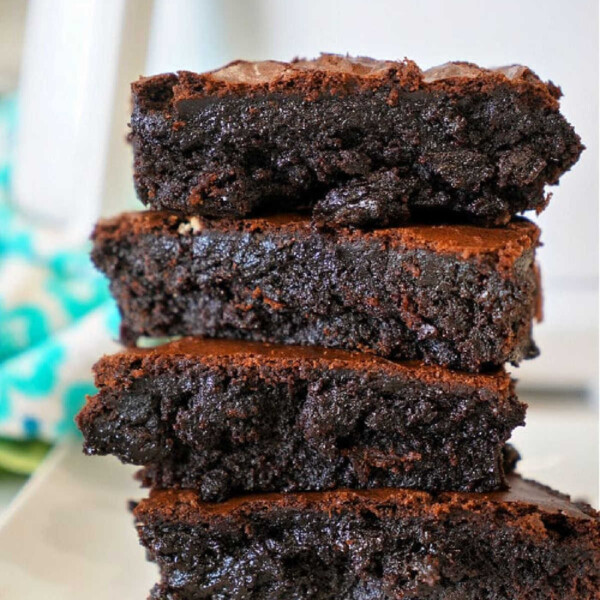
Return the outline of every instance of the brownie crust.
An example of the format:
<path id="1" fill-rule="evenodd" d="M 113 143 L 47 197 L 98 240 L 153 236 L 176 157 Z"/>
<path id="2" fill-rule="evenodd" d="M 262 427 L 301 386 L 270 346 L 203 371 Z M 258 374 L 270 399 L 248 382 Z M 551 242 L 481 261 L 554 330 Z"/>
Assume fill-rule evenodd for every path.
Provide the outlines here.
<path id="1" fill-rule="evenodd" d="M 187 218 L 173 213 L 152 211 L 144 213 L 131 213 L 98 223 L 94 233 L 93 262 L 107 275 L 122 316 L 122 339 L 131 346 L 140 336 L 159 337 L 193 335 L 362 350 L 397 359 L 414 359 L 466 371 L 481 371 L 534 356 L 538 353 L 531 338 L 532 321 L 538 308 L 539 288 L 533 260 L 540 230 L 527 220 L 518 220 L 501 229 L 487 229 L 470 226 L 414 226 L 365 232 L 343 229 L 327 232 L 316 230 L 306 218 L 284 216 L 236 221 Z"/>
<path id="2" fill-rule="evenodd" d="M 159 567 L 162 579 L 151 595 L 156 599 L 238 598 L 263 600 L 312 598 L 316 600 L 356 599 L 453 600 L 592 600 L 598 598 L 600 563 L 600 522 L 598 513 L 588 506 L 571 503 L 567 497 L 535 483 L 511 475 L 510 491 L 485 494 L 442 493 L 434 496 L 425 492 L 393 489 L 245 496 L 219 504 L 203 504 L 193 491 L 156 491 L 133 510 L 142 544 Z"/>
<path id="3" fill-rule="evenodd" d="M 236 494 L 263 491 L 298 491 L 349 488 L 403 487 L 434 491 L 445 490 L 482 491 L 501 489 L 505 484 L 503 447 L 513 428 L 524 423 L 525 405 L 517 400 L 511 380 L 503 370 L 489 375 L 469 375 L 414 363 L 396 363 L 378 357 L 337 350 L 189 338 L 149 350 L 137 349 L 102 358 L 95 366 L 97 394 L 89 399 L 77 418 L 87 454 L 114 454 L 125 462 L 145 467 L 140 476 L 146 486 L 196 488 L 203 500 L 221 500 Z"/>
<path id="4" fill-rule="evenodd" d="M 544 83 L 529 69 L 518 65 L 488 70 L 469 63 L 450 63 L 422 72 L 413 61 L 378 61 L 325 54 L 315 60 L 286 63 L 237 61 L 215 71 L 202 74 L 183 72 L 144 78 L 133 84 L 133 110 L 130 136 L 134 151 L 134 175 L 138 196 L 147 206 L 209 216 L 245 217 L 270 212 L 310 211 L 319 225 L 372 227 L 398 224 L 411 219 L 466 219 L 487 225 L 507 223 L 513 215 L 529 209 L 542 210 L 548 200 L 543 186 L 557 183 L 560 176 L 576 162 L 583 148 L 580 139 L 559 111 L 560 90 L 551 83 Z"/>

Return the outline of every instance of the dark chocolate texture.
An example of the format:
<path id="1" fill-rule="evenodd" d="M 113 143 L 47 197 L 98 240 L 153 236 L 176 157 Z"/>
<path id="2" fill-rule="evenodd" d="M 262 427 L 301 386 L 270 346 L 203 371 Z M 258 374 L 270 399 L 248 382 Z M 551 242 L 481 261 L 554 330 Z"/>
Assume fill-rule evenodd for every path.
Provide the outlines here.
<path id="1" fill-rule="evenodd" d="M 151 596 L 157 600 L 243 599 L 248 600 L 334 600 L 343 599 L 368 600 L 597 600 L 600 581 L 600 522 L 598 513 L 588 506 L 571 503 L 567 497 L 535 483 L 511 475 L 511 491 L 486 494 L 445 493 L 434 495 L 419 491 L 388 489 L 243 496 L 220 504 L 203 504 L 193 491 L 156 491 L 134 509 L 138 531 L 149 558 L 158 564 L 162 579 Z"/>
<path id="2" fill-rule="evenodd" d="M 203 75 L 186 72 L 144 78 L 133 84 L 133 112 L 131 120 L 135 182 L 139 198 L 150 207 L 208 216 L 242 217 L 262 213 L 310 210 L 319 225 L 372 227 L 398 224 L 410 219 L 467 219 L 483 224 L 504 224 L 514 215 L 528 209 L 542 210 L 547 201 L 544 185 L 553 184 L 576 162 L 583 148 L 580 139 L 559 111 L 559 88 L 542 82 L 532 71 L 519 65 L 489 70 L 466 63 L 451 63 L 423 72 L 412 61 L 397 62 L 324 55 L 315 60 L 288 63 L 239 61 Z"/>
<path id="3" fill-rule="evenodd" d="M 196 488 L 203 500 L 221 500 L 240 493 L 263 491 L 298 491 L 349 488 L 399 487 L 433 490 L 489 491 L 505 486 L 503 446 L 515 427 L 524 423 L 525 405 L 516 398 L 511 380 L 503 370 L 487 375 L 470 375 L 415 363 L 396 363 L 374 356 L 335 350 L 290 346 L 274 346 L 249 342 L 186 338 L 151 350 L 135 349 L 101 359 L 95 366 L 97 394 L 89 399 L 76 420 L 84 436 L 84 448 L 88 454 L 114 454 L 125 462 L 145 467 L 140 478 L 149 486 Z"/>
<path id="4" fill-rule="evenodd" d="M 414 359 L 466 371 L 478 371 L 536 355 L 531 336 L 532 321 L 538 307 L 539 288 L 534 267 L 534 254 L 540 232 L 535 225 L 521 219 L 499 230 L 469 226 L 414 226 L 363 232 L 344 229 L 327 232 L 315 230 L 305 218 L 280 216 L 269 219 L 209 221 L 198 217 L 185 218 L 174 213 L 152 212 L 127 214 L 98 223 L 94 235 L 93 261 L 108 277 L 122 315 L 122 339 L 131 345 L 141 336 L 155 337 L 193 335 L 362 350 L 397 359 Z"/>

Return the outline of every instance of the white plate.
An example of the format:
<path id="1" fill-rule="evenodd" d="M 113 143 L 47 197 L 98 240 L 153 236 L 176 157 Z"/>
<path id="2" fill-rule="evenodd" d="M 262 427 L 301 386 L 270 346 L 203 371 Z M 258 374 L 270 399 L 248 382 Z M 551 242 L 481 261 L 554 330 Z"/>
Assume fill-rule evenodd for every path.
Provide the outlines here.
<path id="1" fill-rule="evenodd" d="M 158 578 L 155 567 L 146 562 L 143 548 L 139 545 L 131 514 L 127 509 L 127 500 L 141 498 L 145 493 L 132 478 L 135 467 L 125 467 L 112 457 L 85 457 L 79 444 L 70 441 L 56 448 L 28 483 L 13 504 L 3 515 L 0 524 L 0 600 L 144 600 Z"/>

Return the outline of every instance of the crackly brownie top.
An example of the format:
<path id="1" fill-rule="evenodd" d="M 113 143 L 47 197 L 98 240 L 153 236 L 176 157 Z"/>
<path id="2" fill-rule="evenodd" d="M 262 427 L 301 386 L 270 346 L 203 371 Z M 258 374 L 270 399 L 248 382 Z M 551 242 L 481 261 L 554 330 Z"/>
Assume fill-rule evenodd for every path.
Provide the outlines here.
<path id="1" fill-rule="evenodd" d="M 324 54 L 311 60 L 297 59 L 287 62 L 269 60 L 255 62 L 239 60 L 230 63 L 221 68 L 201 74 L 181 71 L 176 74 L 165 74 L 142 78 L 131 85 L 137 103 L 148 109 L 166 109 L 179 102 L 207 96 L 252 95 L 271 93 L 291 93 L 304 95 L 308 99 L 317 98 L 321 93 L 340 94 L 389 87 L 391 91 L 388 101 L 391 105 L 397 102 L 399 91 L 432 91 L 439 90 L 456 95 L 489 91 L 499 86 L 509 85 L 521 93 L 527 94 L 541 104 L 556 110 L 561 92 L 555 84 L 542 82 L 536 74 L 525 66 L 516 65 L 487 69 L 468 62 L 451 62 L 423 71 L 411 60 L 396 61 L 328 54 Z"/>
<path id="2" fill-rule="evenodd" d="M 273 507 L 322 510 L 332 513 L 342 509 L 361 511 L 369 508 L 376 514 L 381 505 L 394 505 L 402 508 L 403 512 L 414 514 L 433 514 L 442 517 L 456 510 L 485 513 L 501 506 L 508 514 L 517 518 L 524 517 L 523 525 L 530 529 L 536 526 L 534 521 L 527 518 L 532 509 L 547 514 L 562 514 L 571 519 L 591 521 L 600 524 L 600 514 L 586 504 L 571 502 L 569 497 L 536 482 L 524 479 L 518 475 L 508 475 L 509 490 L 484 493 L 444 492 L 436 494 L 414 490 L 386 488 L 363 490 L 338 489 L 333 491 L 317 492 L 251 494 L 233 498 L 221 503 L 207 503 L 200 501 L 195 490 L 154 490 L 148 499 L 142 500 L 134 511 L 137 518 L 142 521 L 147 518 L 170 522 L 186 522 L 194 525 L 219 516 L 242 515 Z"/>
<path id="3" fill-rule="evenodd" d="M 145 361 L 133 371 L 125 367 L 125 372 L 133 376 L 142 375 L 144 371 L 143 365 L 165 358 L 173 362 L 192 360 L 212 365 L 216 364 L 229 365 L 234 361 L 248 367 L 263 366 L 268 364 L 292 367 L 303 365 L 324 369 L 339 369 L 352 368 L 367 372 L 383 372 L 390 375 L 404 376 L 429 383 L 441 383 L 452 386 L 465 386 L 479 390 L 484 388 L 505 396 L 512 391 L 511 379 L 503 368 L 484 374 L 473 374 L 449 371 L 440 367 L 427 365 L 419 361 L 393 361 L 374 355 L 350 351 L 309 346 L 280 345 L 256 342 L 195 337 L 187 337 L 153 348 L 134 348 L 112 355 L 104 356 L 94 367 L 98 384 L 115 385 L 114 374 L 123 371 L 122 367 L 141 361 Z"/>
<path id="4" fill-rule="evenodd" d="M 338 243 L 369 242 L 380 242 L 383 247 L 400 250 L 422 249 L 444 254 L 454 255 L 461 259 L 492 255 L 496 256 L 501 267 L 508 267 L 525 253 L 538 245 L 540 230 L 534 223 L 520 217 L 502 228 L 487 228 L 470 225 L 409 225 L 363 232 L 358 230 L 340 229 L 334 233 L 321 235 L 333 235 Z M 205 231 L 242 232 L 271 235 L 297 235 L 308 236 L 315 231 L 309 218 L 296 215 L 276 215 L 269 217 L 234 220 L 211 220 L 196 216 L 186 217 L 166 211 L 128 212 L 114 218 L 101 220 L 94 231 L 93 239 L 98 243 L 131 235 L 143 235 L 149 233 L 159 233 L 185 235 L 196 235 Z"/>

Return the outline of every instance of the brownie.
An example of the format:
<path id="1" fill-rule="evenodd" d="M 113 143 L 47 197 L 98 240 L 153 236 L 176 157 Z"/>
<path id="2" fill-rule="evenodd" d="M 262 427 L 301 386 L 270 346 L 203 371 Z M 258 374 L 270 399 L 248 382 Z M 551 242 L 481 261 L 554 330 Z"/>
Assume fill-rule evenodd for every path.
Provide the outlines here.
<path id="1" fill-rule="evenodd" d="M 210 220 L 157 211 L 125 214 L 99 223 L 94 231 L 92 259 L 108 278 L 122 315 L 122 340 L 131 345 L 141 336 L 155 337 L 193 335 L 362 350 L 397 359 L 416 359 L 466 371 L 481 371 L 509 361 L 516 363 L 537 353 L 531 338 L 531 325 L 539 304 L 539 286 L 533 260 L 540 230 L 527 220 L 517 220 L 503 228 L 489 229 L 466 225 L 408 226 L 367 232 L 345 228 L 327 231 L 317 230 L 305 217 L 280 215 L 264 219 L 234 220 Z"/>
<path id="2" fill-rule="evenodd" d="M 197 488 L 203 500 L 222 500 L 229 496 L 247 492 L 324 490 L 335 488 L 403 487 L 430 490 L 488 491 L 504 487 L 502 446 L 516 426 L 523 424 L 526 406 L 517 399 L 511 380 L 503 370 L 487 375 L 464 374 L 418 363 L 396 363 L 376 356 L 337 350 L 194 338 L 187 338 L 153 349 L 136 349 L 105 357 L 94 366 L 98 394 L 90 398 L 77 418 L 87 454 L 114 454 L 125 462 L 143 466 L 142 479 L 148 486 Z"/>
<path id="3" fill-rule="evenodd" d="M 149 558 L 159 565 L 161 580 L 150 596 L 156 600 L 242 599 L 247 600 L 335 600 L 342 599 L 365 600 L 597 600 L 600 587 L 600 515 L 589 506 L 571 503 L 567 497 L 538 484 L 511 475 L 511 491 L 474 494 L 447 492 L 435 495 L 419 491 L 393 489 L 254 495 L 239 497 L 220 504 L 201 503 L 194 491 L 155 491 L 133 509 L 138 531 Z"/>
<path id="4" fill-rule="evenodd" d="M 138 197 L 155 209 L 173 209 L 194 215 L 239 217 L 310 210 L 320 225 L 369 227 L 396 224 L 412 219 L 468 219 L 483 224 L 506 224 L 514 214 L 530 209 L 542 210 L 546 204 L 545 184 L 553 184 L 576 162 L 583 148 L 580 139 L 559 111 L 560 89 L 551 83 L 544 83 L 528 68 L 516 65 L 488 70 L 469 63 L 450 63 L 422 72 L 413 61 L 379 61 L 326 54 L 315 60 L 247 62 L 239 60 L 215 71 L 202 74 L 183 72 L 144 78 L 133 84 L 133 112 L 130 125 L 134 154 L 134 175 Z"/>

